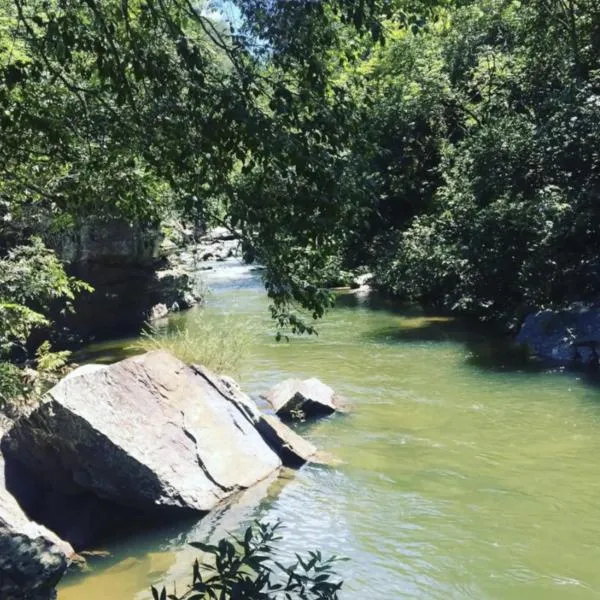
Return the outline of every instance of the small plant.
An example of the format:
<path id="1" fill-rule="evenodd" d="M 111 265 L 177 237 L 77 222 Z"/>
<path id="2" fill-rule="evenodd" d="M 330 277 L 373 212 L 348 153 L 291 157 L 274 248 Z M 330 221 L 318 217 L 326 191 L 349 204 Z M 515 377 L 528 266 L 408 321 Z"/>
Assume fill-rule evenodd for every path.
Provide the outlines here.
<path id="1" fill-rule="evenodd" d="M 150 351 L 155 350 L 166 350 L 187 364 L 197 363 L 202 364 L 219 373 L 237 373 L 246 354 L 250 337 L 248 329 L 240 324 L 229 322 L 211 322 L 203 314 L 187 327 L 164 330 L 150 325 L 142 334 L 141 339 L 132 346 L 134 350 Z"/>
<path id="2" fill-rule="evenodd" d="M 207 562 L 196 560 L 193 566 L 192 583 L 188 590 L 179 596 L 176 591 L 169 595 L 164 587 L 160 592 L 155 587 L 151 587 L 154 600 L 336 600 L 343 583 L 334 571 L 334 563 L 344 560 L 334 556 L 324 559 L 319 551 L 312 551 L 304 558 L 298 555 L 295 563 L 286 566 L 274 560 L 274 544 L 282 538 L 277 534 L 281 526 L 279 522 L 272 524 L 259 522 L 246 530 L 243 540 L 233 537 L 233 542 L 223 538 L 216 546 L 197 542 L 190 544 L 206 554 Z"/>

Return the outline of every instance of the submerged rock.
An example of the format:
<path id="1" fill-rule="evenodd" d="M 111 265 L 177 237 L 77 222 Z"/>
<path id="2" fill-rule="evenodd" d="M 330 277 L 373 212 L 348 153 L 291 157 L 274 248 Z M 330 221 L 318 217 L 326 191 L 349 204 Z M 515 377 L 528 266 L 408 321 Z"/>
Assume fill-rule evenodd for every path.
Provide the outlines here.
<path id="1" fill-rule="evenodd" d="M 272 406 L 278 416 L 285 420 L 301 420 L 329 415 L 339 410 L 339 402 L 333 389 L 316 378 L 306 379 L 307 380 L 289 379 L 279 384 L 266 393 L 264 397 Z"/>

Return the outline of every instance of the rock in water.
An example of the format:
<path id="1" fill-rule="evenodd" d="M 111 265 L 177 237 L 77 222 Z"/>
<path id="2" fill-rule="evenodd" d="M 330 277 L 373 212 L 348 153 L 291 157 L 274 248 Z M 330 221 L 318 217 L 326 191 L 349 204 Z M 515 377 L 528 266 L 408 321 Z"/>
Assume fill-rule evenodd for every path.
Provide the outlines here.
<path id="1" fill-rule="evenodd" d="M 316 378 L 306 380 L 290 379 L 279 384 L 265 394 L 265 398 L 273 407 L 277 415 L 285 420 L 302 420 L 310 418 L 326 416 L 336 412 L 339 408 L 334 390 Z"/>
<path id="2" fill-rule="evenodd" d="M 69 544 L 60 539 L 48 529 L 29 520 L 13 496 L 7 491 L 4 479 L 5 467 L 3 458 L 0 451 L 0 599 L 5 600 L 21 600 L 26 597 L 35 600 L 48 600 L 55 597 L 54 587 L 67 568 L 70 558 L 75 554 Z"/>
<path id="3" fill-rule="evenodd" d="M 65 493 L 75 494 L 86 492 L 119 505 L 147 511 L 208 511 L 228 496 L 265 478 L 281 465 L 281 461 L 257 431 L 246 407 L 241 406 L 233 397 L 227 398 L 208 378 L 167 353 L 159 351 L 128 359 L 105 368 L 66 378 L 48 392 L 43 403 L 27 417 L 18 421 L 4 441 L 11 454 L 48 485 Z"/>
<path id="4" fill-rule="evenodd" d="M 543 359 L 557 363 L 567 365 L 573 364 L 577 349 L 582 365 L 590 364 L 595 361 L 597 366 L 597 357 L 592 349 L 600 350 L 600 308 L 596 306 L 589 306 L 581 304 L 572 306 L 563 310 L 544 310 L 527 316 L 516 339 L 517 343 L 527 346 L 532 353 Z M 580 347 L 579 343 L 590 342 Z"/>
<path id="5" fill-rule="evenodd" d="M 255 404 L 241 389 L 235 380 L 226 376 L 217 377 L 204 367 L 197 365 L 191 367 L 201 374 L 219 390 L 223 396 L 242 407 L 248 417 L 253 423 L 263 438 L 271 448 L 280 458 L 285 466 L 292 468 L 298 468 L 313 459 L 317 453 L 317 448 L 312 444 L 298 435 L 291 429 L 277 418 L 271 415 L 263 415 L 258 409 Z"/>
<path id="6" fill-rule="evenodd" d="M 312 444 L 304 439 L 273 415 L 261 415 L 257 427 L 262 436 L 279 455 L 284 465 L 291 468 L 299 468 L 305 463 L 313 461 L 317 454 L 317 448 Z"/>

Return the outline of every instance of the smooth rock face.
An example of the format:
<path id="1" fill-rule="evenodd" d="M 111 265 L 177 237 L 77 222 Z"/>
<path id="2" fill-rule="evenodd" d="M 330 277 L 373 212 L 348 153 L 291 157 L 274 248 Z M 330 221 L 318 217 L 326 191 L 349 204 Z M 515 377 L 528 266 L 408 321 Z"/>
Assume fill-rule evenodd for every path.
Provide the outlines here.
<path id="1" fill-rule="evenodd" d="M 317 455 L 317 448 L 312 444 L 297 434 L 277 418 L 271 415 L 263 415 L 258 409 L 256 405 L 241 389 L 235 380 L 227 376 L 216 376 L 202 366 L 192 365 L 192 368 L 203 374 L 223 395 L 240 406 L 251 420 L 262 437 L 270 447 L 279 457 L 284 465 L 291 468 L 299 468 Z"/>
<path id="2" fill-rule="evenodd" d="M 209 379 L 165 352 L 153 352 L 117 363 L 106 368 L 67 378 L 50 390 L 41 406 L 15 425 L 4 442 L 12 455 L 17 457 L 34 475 L 62 493 L 90 492 L 102 499 L 144 511 L 208 511 L 226 497 L 265 478 L 282 464 L 280 459 L 260 436 L 245 408 L 224 397 Z"/>
<path id="3" fill-rule="evenodd" d="M 48 529 L 29 520 L 15 499 L 6 489 L 4 460 L 0 451 L 0 599 L 5 600 L 14 600 L 28 598 L 39 600 L 47 600 L 54 597 L 54 587 L 67 568 L 70 558 L 75 554 L 69 544 L 60 539 Z"/>
<path id="4" fill-rule="evenodd" d="M 280 457 L 284 465 L 291 468 L 298 468 L 308 462 L 311 462 L 317 456 L 317 448 L 312 444 L 297 434 L 273 415 L 261 415 L 258 423 L 257 428 L 265 440 L 277 453 Z"/>
<path id="5" fill-rule="evenodd" d="M 545 310 L 527 316 L 517 337 L 517 343 L 527 345 L 532 352 L 541 358 L 563 364 L 572 364 L 575 357 L 575 345 L 581 340 L 598 341 L 598 351 L 600 351 L 600 309 L 596 307 L 580 306 L 575 306 L 567 310 L 557 311 Z M 581 363 L 586 364 L 593 359 L 591 347 L 578 347 Z"/>
<path id="6" fill-rule="evenodd" d="M 265 398 L 273 407 L 277 415 L 285 420 L 299 420 L 330 415 L 337 410 L 335 393 L 332 388 L 315 378 L 305 380 L 289 379 L 279 384 L 265 394 Z"/>

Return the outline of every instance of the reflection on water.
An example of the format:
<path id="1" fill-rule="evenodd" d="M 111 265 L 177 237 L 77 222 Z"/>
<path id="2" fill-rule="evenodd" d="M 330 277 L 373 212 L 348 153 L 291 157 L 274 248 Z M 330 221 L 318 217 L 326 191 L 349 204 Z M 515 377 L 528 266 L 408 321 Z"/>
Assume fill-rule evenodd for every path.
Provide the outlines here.
<path id="1" fill-rule="evenodd" d="M 149 583 L 178 580 L 189 570 L 192 556 L 186 542 L 236 529 L 256 517 L 279 518 L 287 525 L 282 553 L 285 557 L 314 547 L 352 559 L 343 565 L 346 599 L 383 598 L 470 598 L 575 599 L 600 597 L 600 507 L 600 402 L 597 388 L 571 374 L 550 371 L 528 363 L 504 340 L 468 323 L 422 315 L 414 307 L 399 311 L 381 301 L 345 296 L 321 325 L 319 337 L 275 343 L 264 296 L 257 286 L 256 274 L 232 264 L 230 274 L 213 274 L 213 292 L 208 309 L 214 319 L 233 318 L 245 321 L 254 333 L 252 350 L 240 380 L 254 397 L 287 376 L 319 376 L 346 397 L 353 407 L 349 416 L 331 418 L 309 426 L 306 432 L 312 441 L 344 462 L 334 468 L 310 467 L 254 491 L 254 499 L 195 524 L 128 539 L 111 549 L 113 558 L 95 563 L 91 574 L 64 582 L 58 600 L 113 598 L 146 598 Z M 176 318 L 180 325 L 195 318 L 198 312 L 190 311 Z M 105 349 L 106 356 L 120 356 L 120 345 Z"/>

